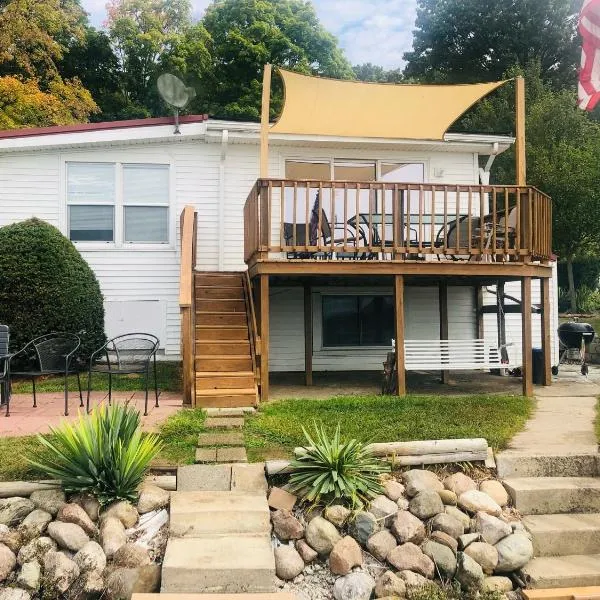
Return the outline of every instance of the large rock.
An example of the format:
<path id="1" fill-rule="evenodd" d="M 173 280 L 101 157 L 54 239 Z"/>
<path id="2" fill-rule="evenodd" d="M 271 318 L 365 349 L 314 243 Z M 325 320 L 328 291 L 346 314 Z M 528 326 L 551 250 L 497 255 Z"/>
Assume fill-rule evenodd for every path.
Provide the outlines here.
<path id="1" fill-rule="evenodd" d="M 502 511 L 500 506 L 488 495 L 478 490 L 470 490 L 465 492 L 458 497 L 458 506 L 463 509 L 471 513 L 484 512 L 496 516 L 500 515 Z"/>
<path id="2" fill-rule="evenodd" d="M 383 490 L 385 495 L 391 500 L 395 502 L 402 497 L 405 491 L 405 487 L 397 481 L 392 479 L 388 479 L 383 484 Z"/>
<path id="3" fill-rule="evenodd" d="M 103 550 L 107 557 L 107 558 L 111 558 L 118 549 L 127 542 L 125 529 L 121 521 L 115 517 L 110 517 L 103 520 L 100 527 L 100 542 Z"/>
<path id="4" fill-rule="evenodd" d="M 333 524 L 322 517 L 316 517 L 307 525 L 305 533 L 305 538 L 308 544 L 321 555 L 325 556 L 329 554 L 335 545 L 341 538 L 341 536 Z"/>
<path id="5" fill-rule="evenodd" d="M 101 598 L 104 591 L 104 580 L 101 572 L 97 571 L 86 571 L 88 572 L 81 573 L 79 577 L 72 585 L 69 594 L 75 600 L 84 600 Z"/>
<path id="6" fill-rule="evenodd" d="M 375 587 L 375 581 L 371 576 L 363 572 L 355 572 L 339 578 L 334 583 L 333 593 L 335 600 L 369 600 Z"/>
<path id="7" fill-rule="evenodd" d="M 449 515 L 453 517 L 462 523 L 466 532 L 469 528 L 471 523 L 471 519 L 468 514 L 465 513 L 455 506 L 448 505 L 444 507 L 444 512 Z"/>
<path id="8" fill-rule="evenodd" d="M 482 591 L 500 592 L 502 593 L 509 592 L 513 590 L 513 585 L 511 579 L 507 577 L 501 576 L 491 576 L 484 579 L 482 586 Z"/>
<path id="9" fill-rule="evenodd" d="M 103 521 L 108 518 L 113 517 L 119 519 L 125 528 L 128 529 L 134 527 L 138 520 L 139 515 L 135 507 L 130 503 L 126 501 L 119 501 L 112 504 L 100 514 L 100 520 Z"/>
<path id="10" fill-rule="evenodd" d="M 370 537 L 367 541 L 366 547 L 371 554 L 381 562 L 385 561 L 388 555 L 397 545 L 396 539 L 387 529 L 383 529 Z"/>
<path id="11" fill-rule="evenodd" d="M 86 543 L 90 541 L 89 537 L 81 527 L 73 523 L 67 523 L 58 521 L 54 521 L 48 525 L 47 531 L 49 536 L 56 541 L 59 547 L 75 552 L 79 551 Z"/>
<path id="12" fill-rule="evenodd" d="M 19 532 L 22 534 L 23 539 L 28 540 L 41 536 L 44 532 L 49 524 L 52 520 L 52 515 L 44 510 L 39 509 L 35 509 L 28 514 L 18 527 Z"/>
<path id="13" fill-rule="evenodd" d="M 81 494 L 72 498 L 71 502 L 77 504 L 82 507 L 90 519 L 94 522 L 98 521 L 100 509 L 100 504 L 98 500 L 94 497 L 88 494 Z"/>
<path id="14" fill-rule="evenodd" d="M 411 497 L 415 496 L 418 492 L 428 490 L 437 492 L 443 490 L 444 486 L 435 473 L 424 469 L 413 469 L 405 472 L 402 476 L 405 487 L 405 491 L 408 496 Z"/>
<path id="15" fill-rule="evenodd" d="M 387 561 L 399 571 L 407 570 L 411 570 L 431 579 L 434 577 L 435 567 L 433 562 L 419 547 L 412 543 L 408 542 L 391 550 L 388 556 Z"/>
<path id="16" fill-rule="evenodd" d="M 477 489 L 477 485 L 473 479 L 460 472 L 458 472 L 446 477 L 443 481 L 444 488 L 451 491 L 458 496 L 468 491 Z"/>
<path id="17" fill-rule="evenodd" d="M 457 563 L 456 579 L 464 590 L 471 589 L 480 589 L 484 578 L 484 574 L 480 565 L 472 558 L 463 552 L 459 552 L 457 556 L 458 565 Z"/>
<path id="18" fill-rule="evenodd" d="M 274 553 L 275 557 L 276 575 L 283 580 L 292 580 L 302 572 L 305 564 L 303 559 L 294 547 L 290 545 L 281 545 L 275 549 Z"/>
<path id="19" fill-rule="evenodd" d="M 379 495 L 373 499 L 370 505 L 369 512 L 374 515 L 377 520 L 383 522 L 384 526 L 389 526 L 391 523 L 395 514 L 397 513 L 399 509 L 397 504 L 384 495 Z"/>
<path id="20" fill-rule="evenodd" d="M 421 589 L 427 587 L 435 585 L 434 583 L 425 577 L 419 574 L 409 570 L 405 570 L 397 573 L 397 576 L 404 581 L 408 592 L 416 591 Z"/>
<path id="21" fill-rule="evenodd" d="M 463 550 L 470 545 L 470 544 L 481 540 L 481 535 L 478 531 L 473 533 L 470 533 L 462 535 L 458 538 L 458 545 L 460 550 Z"/>
<path id="22" fill-rule="evenodd" d="M 474 527 L 476 531 L 480 533 L 483 540 L 489 544 L 495 545 L 498 542 L 512 533 L 512 529 L 510 525 L 498 518 L 484 512 L 478 512 L 474 520 Z"/>
<path id="23" fill-rule="evenodd" d="M 358 542 L 364 546 L 372 535 L 381 529 L 381 525 L 373 515 L 369 512 L 360 511 L 356 513 L 350 523 L 349 532 Z"/>
<path id="24" fill-rule="evenodd" d="M 37 559 L 23 564 L 19 573 L 16 582 L 19 587 L 32 592 L 36 592 L 40 588 L 41 572 L 41 567 Z"/>
<path id="25" fill-rule="evenodd" d="M 51 551 L 46 554 L 43 561 L 44 571 L 44 575 L 51 587 L 53 589 L 62 594 L 66 592 L 79 575 L 79 569 L 75 562 L 67 557 L 61 552 L 57 552 Z"/>
<path id="26" fill-rule="evenodd" d="M 406 583 L 399 577 L 391 571 L 386 571 L 377 578 L 375 588 L 375 595 L 378 598 L 393 597 L 398 597 L 402 598 L 406 596 Z"/>
<path id="27" fill-rule="evenodd" d="M 488 480 L 481 482 L 479 487 L 480 491 L 487 494 L 489 496 L 499 505 L 503 507 L 507 505 L 509 501 L 508 493 L 500 481 L 494 480 Z"/>
<path id="28" fill-rule="evenodd" d="M 411 500 L 409 506 L 409 511 L 420 519 L 424 520 L 432 517 L 444 511 L 444 505 L 438 493 L 434 491 L 425 490 L 416 494 Z"/>
<path id="29" fill-rule="evenodd" d="M 160 586 L 161 566 L 157 564 L 151 564 L 137 569 L 119 568 L 113 571 L 106 580 L 106 600 L 130 600 L 133 593 L 155 593 L 159 591 Z"/>
<path id="30" fill-rule="evenodd" d="M 335 544 L 329 556 L 329 564 L 331 572 L 336 575 L 344 575 L 349 574 L 353 567 L 362 565 L 362 551 L 355 539 L 350 536 L 346 536 Z"/>
<path id="31" fill-rule="evenodd" d="M 332 505 L 327 507 L 326 507 L 323 513 L 324 518 L 329 521 L 337 527 L 342 527 L 346 522 L 351 514 L 351 510 L 341 505 Z"/>
<path id="32" fill-rule="evenodd" d="M 0 523 L 9 527 L 14 527 L 21 523 L 25 518 L 30 513 L 35 509 L 35 504 L 30 500 L 26 498 L 16 497 L 10 497 L 12 498 L 0 499 Z"/>
<path id="33" fill-rule="evenodd" d="M 296 517 L 288 509 L 279 509 L 271 514 L 271 519 L 274 531 L 278 538 L 283 541 L 293 540 L 302 538 L 304 534 L 304 527 Z"/>
<path id="34" fill-rule="evenodd" d="M 29 592 L 23 589 L 15 588 L 5 588 L 0 590 L 0 600 L 31 600 L 32 596 Z"/>
<path id="35" fill-rule="evenodd" d="M 24 540 L 21 532 L 16 529 L 10 529 L 5 525 L 0 525 L 0 543 L 5 545 L 8 547 L 16 554 L 18 553 L 21 546 L 25 544 L 29 540 Z"/>
<path id="36" fill-rule="evenodd" d="M 306 564 L 313 562 L 318 556 L 318 553 L 308 545 L 304 539 L 296 541 L 295 545 L 296 549 Z"/>
<path id="37" fill-rule="evenodd" d="M 98 533 L 96 526 L 87 513 L 79 504 L 73 503 L 62 505 L 57 515 L 57 520 L 68 523 L 72 523 L 77 525 L 82 528 L 87 535 L 94 536 Z"/>
<path id="38" fill-rule="evenodd" d="M 455 539 L 464 534 L 464 527 L 463 523 L 453 516 L 444 512 L 436 515 L 431 521 L 431 529 L 434 531 L 440 531 L 445 533 Z"/>
<path id="39" fill-rule="evenodd" d="M 155 485 L 147 483 L 141 487 L 137 504 L 137 512 L 140 514 L 145 514 L 165 507 L 169 504 L 170 494 L 169 492 Z"/>
<path id="40" fill-rule="evenodd" d="M 60 489 L 48 489 L 46 490 L 38 490 L 31 493 L 30 499 L 34 504 L 36 508 L 43 510 L 54 516 L 56 516 L 59 510 L 66 501 L 65 493 Z"/>
<path id="41" fill-rule="evenodd" d="M 411 513 L 407 511 L 399 511 L 394 519 L 392 523 L 391 530 L 398 542 L 402 544 L 407 542 L 411 542 L 415 544 L 419 544 L 425 539 L 425 527 L 422 521 L 416 517 Z"/>
<path id="42" fill-rule="evenodd" d="M 10 574 L 16 565 L 17 561 L 15 554 L 8 547 L 3 544 L 0 544 L 0 582 L 4 581 Z"/>
<path id="43" fill-rule="evenodd" d="M 120 567 L 136 568 L 147 565 L 151 563 L 147 550 L 139 545 L 132 543 L 126 543 L 119 548 L 112 556 L 112 560 L 114 564 Z"/>
<path id="44" fill-rule="evenodd" d="M 463 552 L 468 555 L 476 561 L 482 568 L 484 574 L 491 575 L 497 567 L 498 561 L 498 552 L 494 546 L 484 542 L 472 542 Z"/>
<path id="45" fill-rule="evenodd" d="M 453 551 L 446 546 L 431 540 L 427 540 L 422 544 L 421 548 L 424 554 L 430 558 L 434 563 L 441 579 L 451 579 L 455 573 L 457 565 L 457 560 Z"/>
<path id="46" fill-rule="evenodd" d="M 431 531 L 430 539 L 441 544 L 446 546 L 456 555 L 458 548 L 458 543 L 456 539 L 449 535 L 441 531 Z"/>
<path id="47" fill-rule="evenodd" d="M 48 552 L 57 550 L 57 545 L 55 541 L 49 537 L 44 536 L 33 540 L 20 549 L 17 556 L 17 562 L 21 565 L 36 559 L 41 565 L 45 556 Z"/>
<path id="48" fill-rule="evenodd" d="M 106 566 L 106 556 L 100 545 L 94 541 L 89 541 L 76 553 L 73 559 L 79 568 L 80 572 L 97 571 L 102 572 Z"/>
<path id="49" fill-rule="evenodd" d="M 519 533 L 514 533 L 500 540 L 495 546 L 498 553 L 498 563 L 496 569 L 496 573 L 507 573 L 521 568 L 527 564 L 533 556 L 533 547 L 532 543 L 528 537 Z"/>
<path id="50" fill-rule="evenodd" d="M 444 505 L 448 505 L 455 506 L 458 498 L 456 493 L 450 490 L 445 489 L 438 492 L 439 495 Z"/>

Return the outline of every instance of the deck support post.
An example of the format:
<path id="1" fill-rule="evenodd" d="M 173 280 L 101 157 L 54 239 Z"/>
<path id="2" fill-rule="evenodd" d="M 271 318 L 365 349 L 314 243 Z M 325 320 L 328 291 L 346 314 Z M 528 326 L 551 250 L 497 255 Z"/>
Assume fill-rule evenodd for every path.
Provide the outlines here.
<path id="1" fill-rule="evenodd" d="M 476 329 L 475 333 L 477 339 L 483 339 L 485 334 L 484 322 L 483 309 L 483 289 L 480 285 L 474 286 L 474 302 L 476 317 Z"/>
<path id="2" fill-rule="evenodd" d="M 543 372 L 543 385 L 548 386 L 552 384 L 551 369 L 551 352 L 552 348 L 551 339 L 551 313 L 550 290 L 550 278 L 540 278 L 541 296 L 541 334 L 542 350 L 544 359 Z"/>
<path id="3" fill-rule="evenodd" d="M 261 347 L 260 378 L 260 403 L 268 401 L 269 395 L 269 275 L 259 275 L 259 311 L 260 315 L 259 320 Z"/>
<path id="4" fill-rule="evenodd" d="M 304 284 L 304 329 L 305 351 L 305 386 L 313 386 L 313 321 L 312 298 L 312 292 L 309 284 Z"/>
<path id="5" fill-rule="evenodd" d="M 395 342 L 397 382 L 397 395 L 401 396 L 406 394 L 405 352 L 404 344 L 405 340 L 404 300 L 404 275 L 394 275 L 395 321 Z"/>
<path id="6" fill-rule="evenodd" d="M 506 346 L 506 330 L 505 307 L 505 303 L 504 299 L 505 293 L 505 282 L 498 280 L 496 287 L 497 321 L 497 342 L 500 349 L 500 355 L 503 362 L 508 362 L 508 352 Z M 505 370 L 501 369 L 499 374 L 505 374 Z"/>
<path id="7" fill-rule="evenodd" d="M 532 368 L 532 322 L 531 313 L 532 309 L 531 298 L 531 277 L 521 277 L 521 308 L 522 330 L 522 392 L 523 396 L 531 397 L 533 393 Z"/>
<path id="8" fill-rule="evenodd" d="M 449 328 L 448 319 L 448 287 L 446 282 L 441 282 L 438 287 L 439 295 L 439 308 L 440 330 L 439 332 L 440 340 L 448 340 L 448 326 Z M 445 384 L 449 383 L 450 375 L 448 370 L 441 370 L 440 375 L 441 383 Z"/>

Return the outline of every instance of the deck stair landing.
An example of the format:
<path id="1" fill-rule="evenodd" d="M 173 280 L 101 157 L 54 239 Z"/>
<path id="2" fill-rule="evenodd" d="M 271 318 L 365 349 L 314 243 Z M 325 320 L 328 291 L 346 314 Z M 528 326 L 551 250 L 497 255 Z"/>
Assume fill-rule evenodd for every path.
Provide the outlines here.
<path id="1" fill-rule="evenodd" d="M 251 350 L 246 301 L 242 273 L 219 273 L 197 272 L 195 276 L 195 392 L 196 406 L 225 408 L 230 407 L 257 406 L 258 393 Z"/>

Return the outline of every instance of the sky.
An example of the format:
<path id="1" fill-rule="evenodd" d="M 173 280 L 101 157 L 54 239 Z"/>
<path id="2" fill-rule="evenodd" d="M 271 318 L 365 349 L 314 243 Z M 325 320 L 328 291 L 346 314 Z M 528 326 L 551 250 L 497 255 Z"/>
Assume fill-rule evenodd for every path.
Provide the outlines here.
<path id="1" fill-rule="evenodd" d="M 411 49 L 413 28 L 416 15 L 416 0 L 313 0 L 318 16 L 325 27 L 337 37 L 348 58 L 353 65 L 368 62 L 388 68 L 395 68 L 403 66 L 402 56 L 404 52 Z M 106 15 L 105 6 L 107 0 L 82 0 L 83 7 L 89 12 L 92 24 L 98 27 L 102 25 Z M 200 18 L 210 0 L 192 0 L 196 17 Z"/>

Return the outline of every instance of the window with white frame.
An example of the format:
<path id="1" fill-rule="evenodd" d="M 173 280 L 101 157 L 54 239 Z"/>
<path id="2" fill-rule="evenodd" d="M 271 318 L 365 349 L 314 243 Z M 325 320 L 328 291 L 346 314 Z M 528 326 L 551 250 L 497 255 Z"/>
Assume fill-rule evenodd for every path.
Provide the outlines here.
<path id="1" fill-rule="evenodd" d="M 169 240 L 169 165 L 159 164 L 67 162 L 67 212 L 69 238 L 75 242 L 111 242 L 117 245 L 140 244 L 167 244 Z"/>

